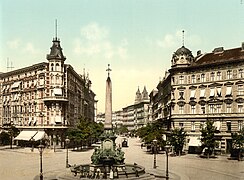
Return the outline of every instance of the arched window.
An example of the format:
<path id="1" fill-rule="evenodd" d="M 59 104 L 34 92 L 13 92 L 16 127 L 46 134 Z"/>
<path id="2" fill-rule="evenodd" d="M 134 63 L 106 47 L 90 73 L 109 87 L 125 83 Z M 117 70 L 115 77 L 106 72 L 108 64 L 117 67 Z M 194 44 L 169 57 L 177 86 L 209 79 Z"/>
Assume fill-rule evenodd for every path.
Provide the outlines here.
<path id="1" fill-rule="evenodd" d="M 59 65 L 59 63 L 56 63 L 56 71 L 59 71 L 60 70 Z"/>
<path id="2" fill-rule="evenodd" d="M 51 71 L 54 71 L 54 64 L 52 62 L 51 67 Z"/>

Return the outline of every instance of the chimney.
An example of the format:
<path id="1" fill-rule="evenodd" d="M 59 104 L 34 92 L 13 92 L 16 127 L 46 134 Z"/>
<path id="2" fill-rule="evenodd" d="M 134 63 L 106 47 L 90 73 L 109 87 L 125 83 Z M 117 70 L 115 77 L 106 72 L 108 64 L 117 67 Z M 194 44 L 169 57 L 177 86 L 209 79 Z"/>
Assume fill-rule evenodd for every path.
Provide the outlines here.
<path id="1" fill-rule="evenodd" d="M 197 52 L 197 56 L 200 56 L 201 54 L 201 50 L 198 50 Z"/>
<path id="2" fill-rule="evenodd" d="M 243 51 L 244 49 L 244 42 L 242 42 L 242 46 L 241 47 Z"/>
<path id="3" fill-rule="evenodd" d="M 215 48 L 212 52 L 215 54 L 219 53 L 223 53 L 224 52 L 224 48 L 222 47 L 217 47 L 219 48 Z"/>

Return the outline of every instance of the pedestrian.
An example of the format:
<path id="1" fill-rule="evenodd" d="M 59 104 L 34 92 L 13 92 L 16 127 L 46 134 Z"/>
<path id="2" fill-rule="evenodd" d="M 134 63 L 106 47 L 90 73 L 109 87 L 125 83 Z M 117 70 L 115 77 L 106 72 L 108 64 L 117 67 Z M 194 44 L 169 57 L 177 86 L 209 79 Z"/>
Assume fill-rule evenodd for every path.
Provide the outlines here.
<path id="1" fill-rule="evenodd" d="M 141 150 L 143 147 L 143 143 L 141 143 Z"/>

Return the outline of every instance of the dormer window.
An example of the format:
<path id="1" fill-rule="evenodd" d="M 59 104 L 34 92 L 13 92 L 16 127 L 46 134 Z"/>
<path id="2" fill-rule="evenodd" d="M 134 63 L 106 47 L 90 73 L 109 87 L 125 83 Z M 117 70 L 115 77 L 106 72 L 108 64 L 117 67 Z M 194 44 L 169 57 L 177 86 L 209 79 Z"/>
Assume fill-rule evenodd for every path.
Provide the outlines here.
<path id="1" fill-rule="evenodd" d="M 221 72 L 219 70 L 217 73 L 217 80 L 221 80 Z"/>
<path id="2" fill-rule="evenodd" d="M 210 75 L 211 82 L 212 81 L 216 80 L 215 79 L 215 73 L 213 71 Z"/>
<path id="3" fill-rule="evenodd" d="M 201 74 L 201 82 L 205 82 L 205 74 Z"/>
<path id="4" fill-rule="evenodd" d="M 196 76 L 194 75 L 192 75 L 192 80 L 191 78 L 192 82 L 192 83 L 196 83 Z"/>
<path id="5" fill-rule="evenodd" d="M 232 72 L 233 71 L 229 70 L 227 72 L 227 79 L 231 79 L 232 77 Z"/>
<path id="6" fill-rule="evenodd" d="M 179 79 L 179 83 L 182 84 L 184 83 L 184 76 L 180 76 Z"/>
<path id="7" fill-rule="evenodd" d="M 244 76 L 244 74 L 242 73 L 244 73 L 243 70 L 244 69 L 239 69 L 239 78 L 243 78 Z"/>

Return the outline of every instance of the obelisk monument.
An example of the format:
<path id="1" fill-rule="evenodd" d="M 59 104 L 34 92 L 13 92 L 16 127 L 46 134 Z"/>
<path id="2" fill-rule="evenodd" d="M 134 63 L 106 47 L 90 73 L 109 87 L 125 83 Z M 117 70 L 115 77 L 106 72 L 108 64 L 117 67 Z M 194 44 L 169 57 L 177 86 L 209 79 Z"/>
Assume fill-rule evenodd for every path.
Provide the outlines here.
<path id="1" fill-rule="evenodd" d="M 108 69 L 105 71 L 108 71 L 108 76 L 106 82 L 106 94 L 105 111 L 105 120 L 104 129 L 107 130 L 112 130 L 112 83 L 110 77 L 110 71 L 113 71 L 110 68 L 110 64 L 108 64 Z"/>

